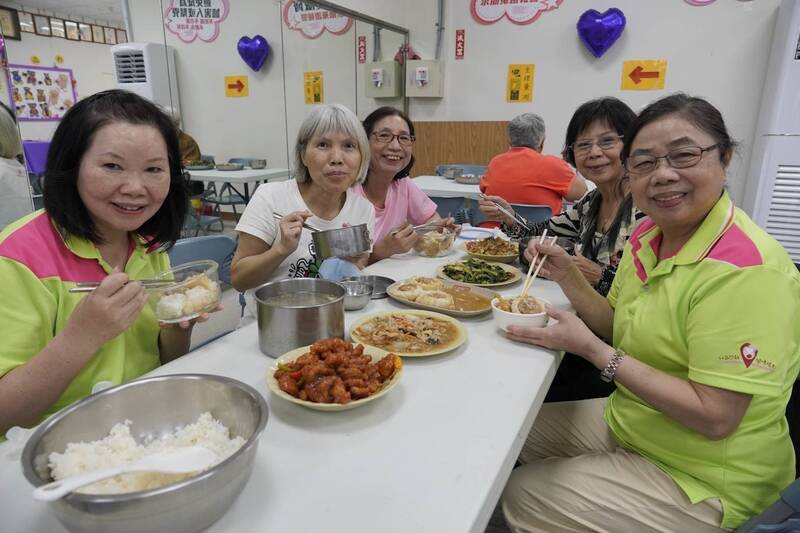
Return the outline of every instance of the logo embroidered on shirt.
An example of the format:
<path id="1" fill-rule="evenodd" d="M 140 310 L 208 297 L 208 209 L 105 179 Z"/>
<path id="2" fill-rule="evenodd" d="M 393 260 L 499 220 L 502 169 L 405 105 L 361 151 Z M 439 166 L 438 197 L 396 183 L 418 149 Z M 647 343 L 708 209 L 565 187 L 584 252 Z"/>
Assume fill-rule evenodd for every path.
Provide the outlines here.
<path id="1" fill-rule="evenodd" d="M 752 344 L 748 342 L 741 345 L 740 350 L 741 357 L 745 366 L 749 368 L 750 366 L 757 357 L 758 353 L 758 348 Z"/>

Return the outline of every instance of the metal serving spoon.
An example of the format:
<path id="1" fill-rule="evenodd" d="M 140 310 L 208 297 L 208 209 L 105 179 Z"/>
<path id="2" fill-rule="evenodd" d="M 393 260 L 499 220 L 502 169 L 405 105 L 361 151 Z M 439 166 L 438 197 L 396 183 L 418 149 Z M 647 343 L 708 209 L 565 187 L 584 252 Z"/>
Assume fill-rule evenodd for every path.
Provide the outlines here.
<path id="1" fill-rule="evenodd" d="M 99 470 L 53 482 L 37 487 L 32 494 L 35 499 L 43 501 L 54 501 L 83 486 L 117 475 L 134 472 L 155 472 L 179 474 L 200 471 L 206 469 L 216 461 L 217 455 L 212 451 L 200 446 L 193 446 L 152 454 L 134 462 Z"/>

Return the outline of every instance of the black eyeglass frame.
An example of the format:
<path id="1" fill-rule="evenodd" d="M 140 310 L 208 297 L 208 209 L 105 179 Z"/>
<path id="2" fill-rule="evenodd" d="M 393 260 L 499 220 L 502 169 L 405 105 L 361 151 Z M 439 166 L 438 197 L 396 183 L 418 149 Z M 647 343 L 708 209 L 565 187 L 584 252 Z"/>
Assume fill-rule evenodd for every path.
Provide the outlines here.
<path id="1" fill-rule="evenodd" d="M 639 176 L 645 176 L 650 174 L 657 169 L 660 160 L 665 160 L 671 168 L 681 169 L 690 168 L 695 166 L 700 163 L 705 153 L 720 147 L 720 143 L 715 143 L 704 148 L 696 145 L 685 146 L 671 150 L 663 156 L 658 157 L 652 156 L 629 156 L 623 163 L 624 168 L 630 175 Z M 677 152 L 684 151 L 688 149 L 699 149 L 697 156 L 688 164 L 681 163 L 676 165 L 671 156 Z M 632 159 L 638 157 L 651 157 L 652 168 L 645 171 L 639 171 L 631 169 L 629 165 Z"/>
<path id="2" fill-rule="evenodd" d="M 387 145 L 390 144 L 396 138 L 398 142 L 401 146 L 410 146 L 414 144 L 417 138 L 413 135 L 401 134 L 393 134 L 389 132 L 383 131 L 381 132 L 372 132 L 371 134 L 375 139 L 379 143 Z M 384 141 L 378 138 L 379 134 L 380 135 L 392 136 Z M 403 142 L 400 137 L 407 137 L 411 140 L 408 142 Z"/>

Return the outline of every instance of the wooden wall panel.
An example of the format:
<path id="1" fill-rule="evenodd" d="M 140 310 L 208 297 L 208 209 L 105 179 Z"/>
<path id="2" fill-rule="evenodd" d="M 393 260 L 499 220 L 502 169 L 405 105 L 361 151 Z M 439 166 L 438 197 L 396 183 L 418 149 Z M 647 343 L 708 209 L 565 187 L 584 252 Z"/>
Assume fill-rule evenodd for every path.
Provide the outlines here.
<path id="1" fill-rule="evenodd" d="M 507 121 L 470 121 L 448 122 L 414 122 L 417 141 L 414 148 L 415 164 L 411 172 L 411 176 L 433 175 L 436 166 L 440 164 L 470 164 L 487 165 L 492 157 L 507 150 Z"/>

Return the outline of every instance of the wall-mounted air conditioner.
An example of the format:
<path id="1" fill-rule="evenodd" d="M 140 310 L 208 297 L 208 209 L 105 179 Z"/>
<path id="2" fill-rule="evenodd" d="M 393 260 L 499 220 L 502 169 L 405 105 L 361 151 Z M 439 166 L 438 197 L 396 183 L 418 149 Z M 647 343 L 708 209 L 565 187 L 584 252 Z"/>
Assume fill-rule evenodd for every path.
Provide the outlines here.
<path id="1" fill-rule="evenodd" d="M 180 109 L 178 89 L 175 65 L 175 55 L 172 47 L 157 43 L 124 43 L 111 47 L 117 88 L 130 91 L 150 100 L 168 110 L 172 108 L 179 113 Z"/>

